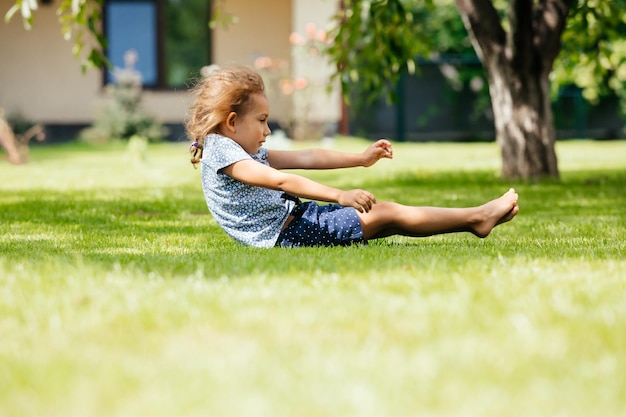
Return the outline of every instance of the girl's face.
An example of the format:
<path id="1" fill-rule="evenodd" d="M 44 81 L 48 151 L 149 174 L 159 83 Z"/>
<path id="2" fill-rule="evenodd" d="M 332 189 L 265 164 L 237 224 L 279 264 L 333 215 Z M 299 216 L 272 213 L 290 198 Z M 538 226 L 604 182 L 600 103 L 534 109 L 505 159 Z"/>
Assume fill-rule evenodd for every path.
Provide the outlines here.
<path id="1" fill-rule="evenodd" d="M 252 96 L 249 104 L 247 113 L 243 115 L 236 115 L 232 120 L 230 116 L 226 122 L 226 135 L 239 144 L 248 154 L 254 154 L 258 152 L 260 148 L 266 140 L 266 138 L 271 132 L 268 125 L 269 109 L 269 102 L 264 94 L 259 93 Z"/>

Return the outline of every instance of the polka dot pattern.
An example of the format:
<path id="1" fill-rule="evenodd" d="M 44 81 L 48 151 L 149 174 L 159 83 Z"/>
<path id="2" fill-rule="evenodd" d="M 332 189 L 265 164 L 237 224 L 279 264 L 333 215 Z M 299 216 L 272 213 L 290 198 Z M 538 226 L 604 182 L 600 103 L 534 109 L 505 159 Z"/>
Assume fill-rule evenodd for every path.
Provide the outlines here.
<path id="1" fill-rule="evenodd" d="M 319 205 L 315 202 L 305 202 L 296 207 L 293 212 L 296 216 L 279 236 L 276 245 L 284 247 L 329 246 L 344 246 L 363 242 L 363 232 L 359 218 L 355 209 L 351 207 L 344 207 L 338 204 Z"/>

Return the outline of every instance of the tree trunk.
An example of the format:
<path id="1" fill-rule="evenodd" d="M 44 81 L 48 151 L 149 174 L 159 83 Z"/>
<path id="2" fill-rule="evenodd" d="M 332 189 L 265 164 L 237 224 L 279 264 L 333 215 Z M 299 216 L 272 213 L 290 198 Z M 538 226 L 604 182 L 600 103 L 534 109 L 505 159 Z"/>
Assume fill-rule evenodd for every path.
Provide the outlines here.
<path id="1" fill-rule="evenodd" d="M 13 164 L 18 164 L 22 163 L 22 159 L 18 150 L 17 141 L 14 133 L 8 122 L 4 119 L 2 110 L 0 108 L 0 146 L 5 149 L 7 153 L 7 157 L 9 162 Z"/>
<path id="2" fill-rule="evenodd" d="M 44 127 L 38 123 L 28 129 L 25 133 L 16 135 L 10 125 L 5 119 L 3 110 L 0 107 L 0 147 L 4 148 L 7 153 L 7 158 L 10 163 L 15 164 L 22 164 L 28 162 L 29 156 L 29 150 L 28 146 L 29 142 L 33 137 L 40 141 L 45 139 Z"/>
<path id="3" fill-rule="evenodd" d="M 548 75 L 532 73 L 518 73 L 510 64 L 489 65 L 489 85 L 495 124 L 496 140 L 501 149 L 502 163 L 501 173 L 504 178 L 517 178 L 532 179 L 549 176 L 557 178 L 559 174 L 555 149 L 555 134 L 550 96 L 550 87 Z"/>
<path id="4" fill-rule="evenodd" d="M 502 153 L 502 176 L 506 178 L 517 178 L 530 179 L 559 176 L 555 147 L 555 132 L 550 97 L 550 84 L 549 77 L 554 60 L 560 49 L 560 39 L 572 0 L 511 0 L 509 4 L 508 31 L 503 30 L 500 17 L 490 0 L 456 0 L 456 4 L 477 54 L 488 72 L 490 93 L 495 120 L 496 138 Z"/>

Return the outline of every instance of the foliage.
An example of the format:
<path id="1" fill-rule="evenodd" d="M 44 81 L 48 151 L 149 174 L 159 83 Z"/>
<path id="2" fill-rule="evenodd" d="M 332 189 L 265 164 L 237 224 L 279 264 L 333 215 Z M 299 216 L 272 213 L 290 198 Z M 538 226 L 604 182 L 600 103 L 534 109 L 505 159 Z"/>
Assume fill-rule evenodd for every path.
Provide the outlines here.
<path id="1" fill-rule="evenodd" d="M 555 90 L 564 85 L 573 84 L 581 88 L 584 97 L 592 103 L 597 103 L 600 97 L 610 94 L 616 94 L 620 97 L 622 105 L 622 111 L 626 116 L 626 12 L 626 0 L 600 0 L 588 1 L 578 0 L 576 6 L 571 10 L 567 25 L 562 41 L 562 50 L 560 58 L 556 61 L 553 77 Z"/>
<path id="2" fill-rule="evenodd" d="M 0 107 L 0 148 L 4 148 L 7 154 L 7 158 L 10 163 L 17 164 L 23 164 L 28 162 L 29 158 L 29 146 L 30 140 L 34 138 L 41 143 L 45 138 L 45 131 L 43 125 L 30 121 L 20 112 L 14 112 L 5 118 L 4 109 Z"/>
<path id="3" fill-rule="evenodd" d="M 427 60 L 439 63 L 442 67 L 442 72 L 455 90 L 469 88 L 488 96 L 484 73 L 463 64 L 467 61 L 477 59 L 453 0 L 349 0 L 344 2 L 345 8 L 334 17 L 336 24 L 330 34 L 336 41 L 327 51 L 333 61 L 338 63 L 339 72 L 335 75 L 341 79 L 343 90 L 370 101 L 377 98 L 383 93 L 390 102 L 396 99 L 396 86 L 402 73 L 412 74 L 419 71 L 419 64 Z M 479 83 L 480 88 L 470 86 Z"/>
<path id="4" fill-rule="evenodd" d="M 371 100 L 383 93 L 394 99 L 394 88 L 401 73 L 419 70 L 419 59 L 438 59 L 455 54 L 474 55 L 468 36 L 452 0 L 345 0 L 345 9 L 335 16 L 336 25 L 331 34 L 338 41 L 327 50 L 331 59 L 338 64 L 338 75 L 346 92 L 356 83 L 360 83 Z M 578 0 L 570 12 L 560 54 L 555 63 L 553 78 L 555 94 L 560 87 L 573 84 L 583 89 L 584 96 L 593 103 L 600 97 L 609 94 L 618 94 L 626 104 L 624 97 L 626 77 L 626 9 L 626 0 Z M 493 5 L 501 16 L 503 28 L 508 31 L 507 11 L 509 6 L 507 1 L 493 0 Z M 477 74 L 466 74 L 462 68 L 458 72 L 462 80 L 472 80 Z"/>
<path id="5" fill-rule="evenodd" d="M 161 141 L 167 133 L 163 125 L 141 107 L 142 95 L 141 74 L 133 68 L 137 57 L 135 51 L 130 51 L 125 55 L 126 67 L 122 69 L 117 68 L 113 71 L 114 83 L 107 86 L 108 100 L 101 112 L 97 115 L 93 126 L 81 132 L 81 137 L 90 142 L 100 143 L 118 139 L 129 139 L 136 136 L 151 141 Z"/>
<path id="6" fill-rule="evenodd" d="M 32 128 L 37 124 L 29 119 L 20 111 L 15 111 L 10 113 L 6 116 L 6 120 L 9 124 L 16 135 L 22 135 Z"/>
<path id="7" fill-rule="evenodd" d="M 326 50 L 332 60 L 341 63 L 343 70 L 334 74 L 341 79 L 343 91 L 347 92 L 351 113 L 360 115 L 370 103 L 383 95 L 390 102 L 396 101 L 401 76 L 420 71 L 420 66 L 426 62 L 436 63 L 450 86 L 450 99 L 455 100 L 460 91 L 470 91 L 477 97 L 471 109 L 472 118 L 478 118 L 490 110 L 490 100 L 485 70 L 480 66 L 476 66 L 479 62 L 453 0 L 433 0 L 424 2 L 406 1 L 397 2 L 409 17 L 397 22 L 388 22 L 389 19 L 399 19 L 387 5 L 387 1 L 375 1 L 371 2 L 355 1 L 344 2 L 345 8 L 334 17 L 336 24 L 329 34 L 335 39 L 348 39 L 343 45 L 337 41 Z M 413 43 L 408 42 L 409 50 L 402 46 L 386 57 L 385 42 L 394 42 L 393 36 L 406 40 L 416 39 Z M 421 114 L 420 119 L 424 122 L 429 118 L 430 114 Z M 387 27 L 394 27 L 394 31 L 379 33 Z M 352 7 L 361 12 L 356 19 Z M 369 34 L 364 37 L 353 35 L 360 32 Z"/>
<path id="8" fill-rule="evenodd" d="M 165 77 L 168 86 L 183 86 L 187 85 L 197 78 L 199 70 L 210 61 L 210 53 L 211 47 L 208 34 L 210 30 L 205 19 L 197 17 L 202 16 L 207 16 L 209 8 L 213 3 L 206 0 L 181 0 L 175 1 L 169 0 L 164 2 L 164 9 L 160 31 L 167 33 L 163 37 L 165 61 Z"/>
<path id="9" fill-rule="evenodd" d="M 626 305 L 624 301 L 626 237 L 623 184 L 626 179 L 625 142 L 566 141 L 557 143 L 563 170 L 563 182 L 517 183 L 523 212 L 483 241 L 468 235 L 447 235 L 423 239 L 392 239 L 349 248 L 285 250 L 244 248 L 229 240 L 208 215 L 197 172 L 188 166 L 185 143 L 151 144 L 151 161 L 142 167 L 127 164 L 124 145 L 93 148 L 85 143 L 33 148 L 33 163 L 17 176 L 13 167 L 0 166 L 0 222 L 5 226 L 0 231 L 0 373 L 2 413 L 10 416 L 170 415 L 287 416 L 372 416 L 404 417 L 410 413 L 437 417 L 526 415 L 615 416 L 624 412 L 626 329 Z M 342 186 L 361 184 L 380 198 L 417 204 L 464 205 L 477 203 L 508 186 L 495 176 L 500 162 L 495 144 L 398 144 L 394 160 L 349 174 L 339 171 L 310 173 L 312 177 Z M 341 139 L 335 144 L 345 150 L 362 150 L 367 142 Z"/>
<path id="10" fill-rule="evenodd" d="M 425 22 L 418 18 L 419 8 L 407 1 L 397 0 L 371 1 L 345 0 L 343 6 L 334 19 L 337 23 L 329 35 L 333 41 L 326 51 L 337 66 L 338 71 L 336 75 L 340 79 L 344 93 L 351 90 L 347 87 L 359 83 L 366 92 L 371 92 L 370 98 L 376 98 L 382 91 L 392 97 L 399 74 L 404 71 L 414 74 L 416 67 L 416 57 L 427 55 L 431 50 L 432 44 L 425 26 Z M 429 11 L 433 8 L 433 0 L 418 0 L 419 5 Z"/>
<path id="11" fill-rule="evenodd" d="M 77 57 L 83 57 L 81 66 L 84 71 L 92 67 L 99 68 L 110 65 L 103 52 L 107 46 L 107 41 L 102 30 L 102 8 L 104 0 L 62 0 L 57 12 L 62 33 L 65 39 L 73 42 L 72 53 Z M 25 29 L 31 29 L 34 23 L 35 13 L 38 7 L 38 0 L 15 0 L 14 4 L 5 15 L 5 22 L 9 22 L 19 10 Z M 89 47 L 85 53 L 85 46 Z"/>
<path id="12" fill-rule="evenodd" d="M 227 0 L 218 0 L 210 2 L 213 7 L 211 15 L 211 19 L 209 23 L 209 27 L 214 30 L 217 26 L 227 29 L 230 25 L 238 23 L 239 21 L 238 17 L 232 14 L 225 12 L 225 5 L 227 2 Z"/>

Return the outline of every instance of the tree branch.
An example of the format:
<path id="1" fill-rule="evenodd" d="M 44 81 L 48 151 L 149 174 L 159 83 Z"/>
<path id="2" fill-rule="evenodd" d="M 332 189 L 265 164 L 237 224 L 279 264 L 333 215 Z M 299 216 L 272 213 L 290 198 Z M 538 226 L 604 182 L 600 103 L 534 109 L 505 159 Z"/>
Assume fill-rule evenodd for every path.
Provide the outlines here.
<path id="1" fill-rule="evenodd" d="M 536 61 L 533 48 L 533 0 L 511 0 L 508 16 L 510 26 L 510 30 L 508 34 L 507 45 L 511 54 L 512 67 L 527 73 L 532 66 L 536 65 Z"/>
<path id="2" fill-rule="evenodd" d="M 505 47 L 506 37 L 505 31 L 502 27 L 499 15 L 490 0 L 455 0 L 457 7 L 474 46 L 475 51 L 483 63 L 487 64 L 485 59 L 500 51 Z"/>
<path id="3" fill-rule="evenodd" d="M 544 63 L 544 68 L 551 68 L 553 62 L 560 50 L 561 36 L 566 26 L 566 21 L 570 10 L 573 5 L 573 0 L 540 0 L 537 6 L 533 21 L 534 31 L 534 43 L 536 48 L 541 51 Z"/>

